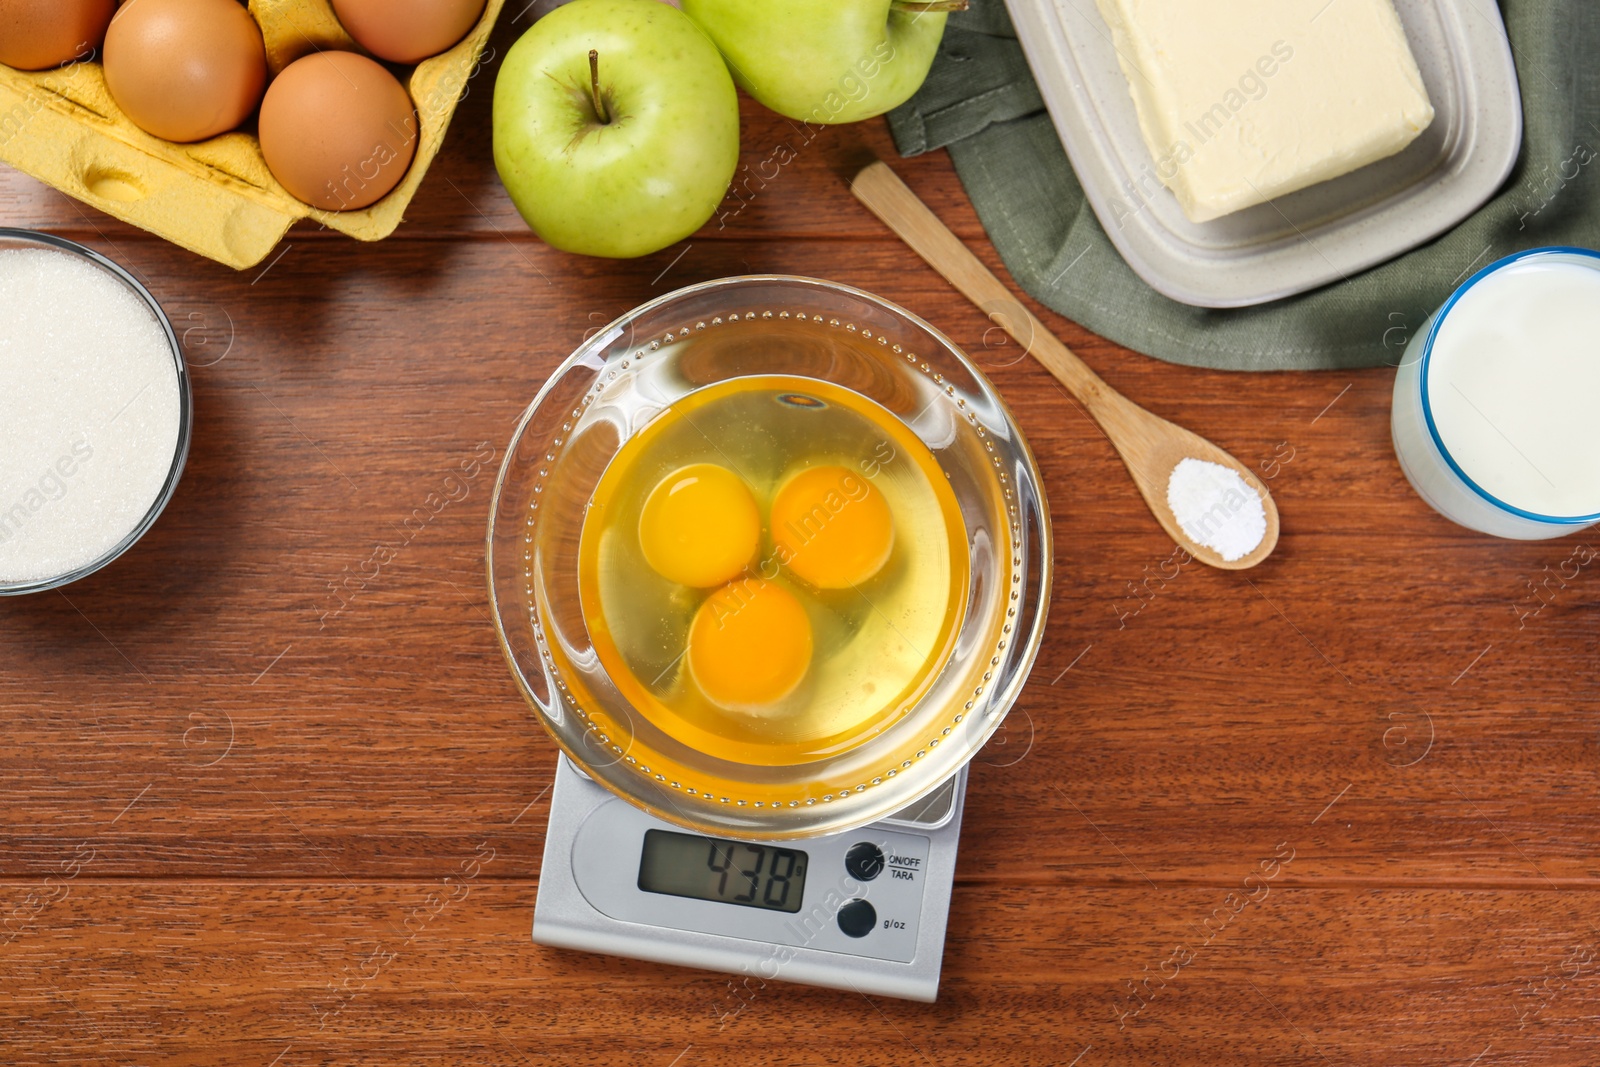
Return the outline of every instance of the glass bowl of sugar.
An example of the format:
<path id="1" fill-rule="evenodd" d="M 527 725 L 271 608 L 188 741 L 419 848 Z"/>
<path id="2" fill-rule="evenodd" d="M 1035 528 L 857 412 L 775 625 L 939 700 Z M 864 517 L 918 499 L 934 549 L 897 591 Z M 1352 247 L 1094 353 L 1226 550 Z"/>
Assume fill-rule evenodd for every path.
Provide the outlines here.
<path id="1" fill-rule="evenodd" d="M 1545 248 L 1523 252 L 1492 263 L 1468 279 L 1412 338 L 1396 376 L 1392 410 L 1392 438 L 1402 470 L 1420 496 L 1443 516 L 1467 528 L 1508 539 L 1537 540 L 1559 537 L 1600 522 L 1600 423 L 1594 412 L 1600 391 L 1600 357 L 1593 346 L 1600 329 L 1600 253 L 1580 248 Z"/>
<path id="2" fill-rule="evenodd" d="M 101 569 L 133 546 L 157 519 L 174 493 L 187 457 L 192 423 L 192 397 L 180 347 L 170 323 L 151 294 L 129 272 L 89 248 L 48 234 L 0 227 L 0 596 L 56 589 Z"/>

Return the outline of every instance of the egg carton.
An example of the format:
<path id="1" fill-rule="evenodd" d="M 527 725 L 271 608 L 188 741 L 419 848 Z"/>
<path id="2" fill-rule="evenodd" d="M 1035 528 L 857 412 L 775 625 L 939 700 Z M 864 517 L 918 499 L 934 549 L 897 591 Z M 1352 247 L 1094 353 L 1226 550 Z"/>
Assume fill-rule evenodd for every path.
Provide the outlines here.
<path id="1" fill-rule="evenodd" d="M 237 270 L 260 264 L 298 219 L 308 218 L 362 241 L 378 241 L 393 233 L 442 144 L 450 119 L 475 73 L 504 0 L 489 0 L 480 21 L 457 46 L 417 64 L 404 81 L 418 112 L 419 138 L 413 164 L 398 186 L 382 199 L 362 210 L 326 211 L 294 199 L 271 175 L 253 132 L 234 131 L 194 144 L 175 144 L 147 134 L 128 119 L 111 98 L 99 62 L 81 62 L 45 72 L 24 72 L 0 65 L 0 160 L 106 213 Z M 313 50 L 363 51 L 343 30 L 326 0 L 250 0 L 248 7 L 263 32 L 270 76 Z"/>

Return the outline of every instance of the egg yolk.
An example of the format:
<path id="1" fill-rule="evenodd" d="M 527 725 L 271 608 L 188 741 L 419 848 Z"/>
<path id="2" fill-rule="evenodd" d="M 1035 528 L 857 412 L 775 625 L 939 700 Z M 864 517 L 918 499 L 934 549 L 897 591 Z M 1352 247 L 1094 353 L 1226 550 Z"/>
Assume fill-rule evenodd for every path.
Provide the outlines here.
<path id="1" fill-rule="evenodd" d="M 804 678 L 812 659 L 813 641 L 809 618 L 797 598 L 779 585 L 749 577 L 718 589 L 700 606 L 692 622 L 686 648 L 690 674 L 708 699 L 723 708 L 756 710 L 775 703 L 792 693 Z"/>
<path id="2" fill-rule="evenodd" d="M 639 540 L 645 558 L 651 567 L 668 580 L 696 588 L 707 588 L 730 582 L 751 562 L 760 542 L 761 520 L 756 501 L 746 483 L 729 469 L 713 464 L 702 463 L 686 466 L 668 475 L 651 491 L 643 507 L 639 524 Z"/>
<path id="3" fill-rule="evenodd" d="M 779 561 L 812 586 L 823 589 L 841 589 L 856 586 L 870 579 L 888 562 L 896 537 L 890 509 L 882 493 L 857 472 L 843 466 L 820 466 L 807 469 L 791 477 L 779 491 L 772 505 L 771 530 Z"/>

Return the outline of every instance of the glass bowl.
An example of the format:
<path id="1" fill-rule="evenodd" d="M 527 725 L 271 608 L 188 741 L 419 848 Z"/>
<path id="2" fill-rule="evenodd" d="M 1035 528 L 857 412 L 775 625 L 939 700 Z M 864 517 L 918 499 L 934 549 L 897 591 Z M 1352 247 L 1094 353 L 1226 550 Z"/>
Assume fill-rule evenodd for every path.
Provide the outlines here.
<path id="1" fill-rule="evenodd" d="M 559 747 L 594 781 L 658 818 L 698 832 L 745 839 L 780 840 L 833 833 L 874 822 L 925 796 L 960 770 L 992 734 L 1022 690 L 1043 636 L 1052 568 L 1048 511 L 1033 456 L 999 395 L 951 341 L 910 312 L 855 288 L 802 277 L 761 275 L 727 278 L 682 289 L 639 307 L 589 338 L 548 380 L 517 425 L 495 485 L 487 543 L 489 589 L 502 648 L 518 685 Z M 928 448 L 953 490 L 966 531 L 967 570 L 964 615 L 930 683 L 909 711 L 852 747 L 797 764 L 741 763 L 707 754 L 675 739 L 630 705 L 603 667 L 580 608 L 577 547 L 588 503 L 603 472 L 625 442 L 681 398 L 717 382 L 758 375 L 787 375 L 826 381 L 864 395 L 891 413 Z"/>
<path id="2" fill-rule="evenodd" d="M 40 249 L 67 253 L 87 261 L 118 281 L 147 306 L 165 337 L 171 353 L 177 378 L 179 424 L 174 454 L 166 476 L 154 500 L 136 525 L 111 548 L 89 563 L 66 572 L 46 578 L 7 582 L 0 579 L 0 596 L 25 594 L 57 589 L 97 572 L 118 558 L 142 538 L 163 512 L 175 492 L 187 460 L 192 433 L 193 407 L 191 387 L 181 347 L 170 321 L 154 297 L 131 273 L 98 252 L 75 242 L 46 233 L 10 228 L 0 228 L 0 249 Z"/>

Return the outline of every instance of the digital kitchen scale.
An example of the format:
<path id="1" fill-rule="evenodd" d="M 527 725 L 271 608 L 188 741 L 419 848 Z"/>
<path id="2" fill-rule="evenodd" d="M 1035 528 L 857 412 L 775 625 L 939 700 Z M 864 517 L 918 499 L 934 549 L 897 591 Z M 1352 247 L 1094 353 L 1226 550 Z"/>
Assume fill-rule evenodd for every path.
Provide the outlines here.
<path id="1" fill-rule="evenodd" d="M 533 926 L 533 940 L 542 944 L 707 969 L 930 1002 L 937 996 L 966 782 L 966 768 L 929 796 L 870 826 L 827 837 L 763 844 L 717 839 L 689 833 L 646 814 L 597 785 L 563 755 L 558 764 Z"/>

